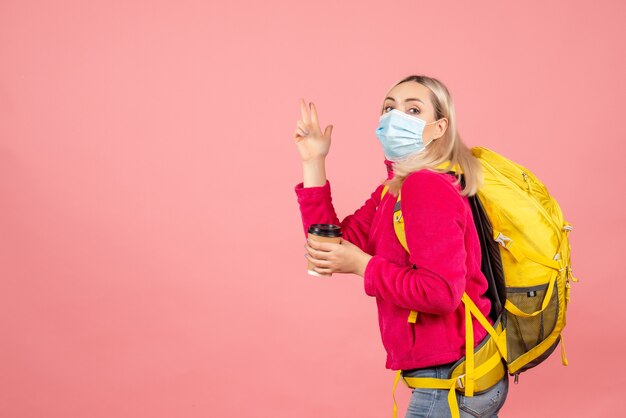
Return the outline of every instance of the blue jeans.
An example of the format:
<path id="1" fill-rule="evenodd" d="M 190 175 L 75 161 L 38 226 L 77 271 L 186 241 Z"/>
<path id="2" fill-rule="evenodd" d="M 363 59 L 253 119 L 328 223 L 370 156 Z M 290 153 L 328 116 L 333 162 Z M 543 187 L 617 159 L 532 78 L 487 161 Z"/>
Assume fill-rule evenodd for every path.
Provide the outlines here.
<path id="1" fill-rule="evenodd" d="M 503 405 L 508 393 L 508 374 L 504 375 L 503 379 L 487 391 L 470 397 L 466 397 L 457 392 L 456 395 L 461 417 L 466 418 L 478 417 L 476 418 L 491 417 L 497 418 L 497 414 Z M 405 418 L 449 418 L 451 415 L 447 397 L 449 390 L 427 389 L 412 389 L 412 394 Z M 446 379 L 451 368 L 452 364 L 408 371 L 403 371 L 403 375 L 407 377 L 429 377 Z"/>

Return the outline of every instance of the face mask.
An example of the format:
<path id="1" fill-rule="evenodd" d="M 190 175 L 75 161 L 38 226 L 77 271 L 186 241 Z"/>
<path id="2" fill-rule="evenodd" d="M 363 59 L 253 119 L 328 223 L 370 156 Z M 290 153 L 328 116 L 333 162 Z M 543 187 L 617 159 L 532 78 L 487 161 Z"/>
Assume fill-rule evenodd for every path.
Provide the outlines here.
<path id="1" fill-rule="evenodd" d="M 405 113 L 396 109 L 395 109 L 381 115 L 378 128 L 376 130 L 376 135 L 381 143 L 384 151 L 385 157 L 393 162 L 404 158 L 414 153 L 419 152 L 425 149 L 422 136 L 425 126 L 438 122 L 427 123 L 423 120 Z"/>

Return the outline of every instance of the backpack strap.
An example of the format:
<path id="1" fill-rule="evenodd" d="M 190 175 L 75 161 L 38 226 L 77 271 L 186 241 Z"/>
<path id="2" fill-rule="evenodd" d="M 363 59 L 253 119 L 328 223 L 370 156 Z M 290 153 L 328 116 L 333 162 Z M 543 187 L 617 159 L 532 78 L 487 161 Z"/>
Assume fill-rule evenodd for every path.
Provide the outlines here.
<path id="1" fill-rule="evenodd" d="M 499 231 L 494 229 L 493 232 L 493 239 L 501 245 L 504 249 L 508 250 L 511 254 L 518 262 L 525 258 L 529 259 L 539 264 L 558 270 L 561 268 L 561 265 L 556 261 L 540 255 L 528 249 L 522 250 L 514 246 L 514 241 L 510 238 L 506 236 Z"/>
<path id="2" fill-rule="evenodd" d="M 405 250 L 409 252 L 405 234 L 402 214 L 401 209 L 401 195 L 399 192 L 394 208 L 393 224 L 396 236 Z M 408 319 L 408 323 L 416 323 L 418 312 L 411 309 Z M 382 191 L 381 196 L 381 201 L 387 192 L 389 187 L 385 186 Z"/>
<path id="3" fill-rule="evenodd" d="M 409 387 L 416 388 L 439 389 L 448 390 L 448 402 L 452 418 L 460 418 L 460 412 L 456 397 L 456 392 L 455 390 L 460 380 L 456 378 L 445 379 L 422 377 L 403 377 Z M 395 411 L 397 408 L 394 404 L 394 413 L 393 418 L 397 417 Z M 401 373 L 400 369 L 397 373 Z"/>
<path id="4" fill-rule="evenodd" d="M 486 318 L 468 295 L 464 292 L 462 299 L 462 301 L 466 307 L 470 312 L 479 322 L 489 334 L 493 339 L 497 346 L 501 356 L 505 361 L 507 358 L 506 335 L 502 333 L 498 334 L 494 327 L 490 324 Z M 471 317 L 468 316 L 466 311 L 466 324 L 468 317 L 471 321 Z"/>
<path id="5" fill-rule="evenodd" d="M 392 413 L 393 418 L 397 418 L 397 413 L 398 409 L 397 404 L 395 397 L 395 391 L 398 383 L 402 377 L 402 370 L 397 370 L 392 389 L 393 407 L 393 415 Z"/>

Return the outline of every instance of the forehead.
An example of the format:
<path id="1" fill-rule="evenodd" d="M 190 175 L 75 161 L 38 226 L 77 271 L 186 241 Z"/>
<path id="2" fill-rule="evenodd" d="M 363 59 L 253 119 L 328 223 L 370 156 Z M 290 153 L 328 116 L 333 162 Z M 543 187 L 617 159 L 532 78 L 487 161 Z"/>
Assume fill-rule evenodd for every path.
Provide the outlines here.
<path id="1" fill-rule="evenodd" d="M 392 88 L 388 93 L 386 97 L 391 97 L 398 101 L 403 101 L 407 98 L 417 98 L 421 100 L 425 103 L 430 103 L 430 90 L 422 84 L 413 81 L 409 81 L 400 84 Z"/>

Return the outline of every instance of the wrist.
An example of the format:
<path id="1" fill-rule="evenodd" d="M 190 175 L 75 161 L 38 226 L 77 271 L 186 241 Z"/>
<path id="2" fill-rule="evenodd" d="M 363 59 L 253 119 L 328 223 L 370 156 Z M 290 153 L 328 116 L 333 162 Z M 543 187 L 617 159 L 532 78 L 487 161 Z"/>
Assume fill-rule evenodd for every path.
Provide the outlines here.
<path id="1" fill-rule="evenodd" d="M 319 156 L 319 157 L 315 157 L 307 159 L 302 159 L 301 161 L 304 166 L 317 166 L 325 163 L 326 156 Z"/>
<path id="2" fill-rule="evenodd" d="M 323 186 L 326 182 L 325 157 L 319 157 L 314 159 L 306 160 L 302 160 L 303 174 L 303 182 L 304 187 Z"/>
<path id="3" fill-rule="evenodd" d="M 364 277 L 367 266 L 369 262 L 372 258 L 372 256 L 366 253 L 363 253 L 363 254 L 360 261 L 356 274 L 362 277 Z"/>

